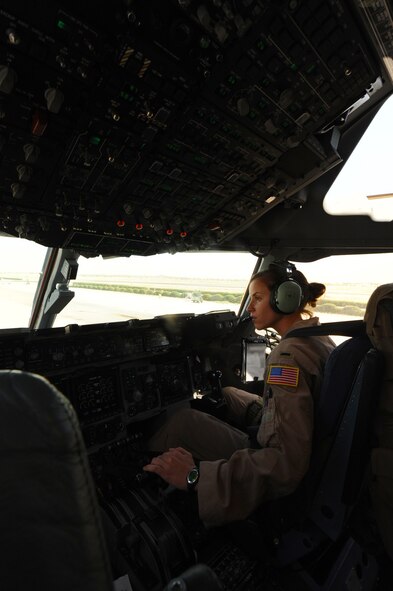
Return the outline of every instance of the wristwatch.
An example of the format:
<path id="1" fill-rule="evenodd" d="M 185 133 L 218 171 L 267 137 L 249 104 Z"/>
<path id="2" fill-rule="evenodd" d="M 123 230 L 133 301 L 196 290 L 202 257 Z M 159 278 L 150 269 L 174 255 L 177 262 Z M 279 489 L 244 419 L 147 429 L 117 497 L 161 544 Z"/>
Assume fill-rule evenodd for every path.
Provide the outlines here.
<path id="1" fill-rule="evenodd" d="M 194 466 L 189 472 L 187 476 L 187 487 L 189 491 L 191 491 L 195 490 L 195 488 L 199 480 L 199 470 L 197 466 Z"/>

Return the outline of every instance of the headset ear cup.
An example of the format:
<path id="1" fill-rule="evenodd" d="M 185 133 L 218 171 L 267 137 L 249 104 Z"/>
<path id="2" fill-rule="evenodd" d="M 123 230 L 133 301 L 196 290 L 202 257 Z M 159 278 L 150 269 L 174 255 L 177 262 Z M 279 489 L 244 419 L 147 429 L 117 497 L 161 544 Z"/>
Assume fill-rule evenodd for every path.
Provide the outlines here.
<path id="1" fill-rule="evenodd" d="M 274 311 L 283 314 L 290 314 L 296 311 L 300 307 L 303 297 L 302 288 L 296 281 L 287 279 L 273 288 L 271 292 L 271 305 Z"/>

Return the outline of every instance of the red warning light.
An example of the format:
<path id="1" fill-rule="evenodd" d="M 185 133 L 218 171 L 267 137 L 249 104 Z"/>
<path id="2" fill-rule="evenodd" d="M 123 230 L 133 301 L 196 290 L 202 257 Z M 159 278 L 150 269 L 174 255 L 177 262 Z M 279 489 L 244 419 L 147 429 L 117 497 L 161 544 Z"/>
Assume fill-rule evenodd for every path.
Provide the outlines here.
<path id="1" fill-rule="evenodd" d="M 125 225 L 125 220 L 122 219 L 118 219 L 116 223 L 117 227 L 119 228 L 123 228 Z"/>
<path id="2" fill-rule="evenodd" d="M 135 226 L 136 230 L 141 231 L 143 228 L 143 224 L 141 223 L 136 223 Z"/>

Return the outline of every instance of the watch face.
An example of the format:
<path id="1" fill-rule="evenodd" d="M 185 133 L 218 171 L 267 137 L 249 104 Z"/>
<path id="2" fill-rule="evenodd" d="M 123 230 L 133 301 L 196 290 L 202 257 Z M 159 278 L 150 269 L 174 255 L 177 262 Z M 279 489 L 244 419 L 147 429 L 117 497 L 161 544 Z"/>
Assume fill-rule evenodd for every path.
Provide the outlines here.
<path id="1" fill-rule="evenodd" d="M 197 483 L 199 479 L 199 471 L 197 467 L 193 467 L 190 471 L 187 476 L 187 484 L 189 488 L 193 488 Z"/>

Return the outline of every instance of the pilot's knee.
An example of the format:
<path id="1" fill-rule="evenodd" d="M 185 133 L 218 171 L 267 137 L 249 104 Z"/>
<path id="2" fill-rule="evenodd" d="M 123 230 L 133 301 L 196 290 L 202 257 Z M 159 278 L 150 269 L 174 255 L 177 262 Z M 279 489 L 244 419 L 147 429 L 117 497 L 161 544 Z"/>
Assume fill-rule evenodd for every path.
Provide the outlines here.
<path id="1" fill-rule="evenodd" d="M 259 400 L 257 395 L 239 389 L 235 387 L 226 387 L 222 389 L 223 398 L 226 403 L 226 413 L 227 419 L 236 425 L 241 427 L 245 427 L 245 419 L 248 407 L 252 403 Z"/>
<path id="2" fill-rule="evenodd" d="M 236 395 L 236 392 L 240 391 L 236 388 L 231 386 L 224 386 L 226 387 L 222 387 L 221 391 L 224 397 L 230 397 Z"/>
<path id="3" fill-rule="evenodd" d="M 160 429 L 149 439 L 148 446 L 148 450 L 160 452 L 165 451 L 172 447 L 184 446 L 184 443 L 190 435 L 195 434 L 195 428 L 199 434 L 198 425 L 204 413 L 189 408 L 180 410 L 167 419 Z"/>

